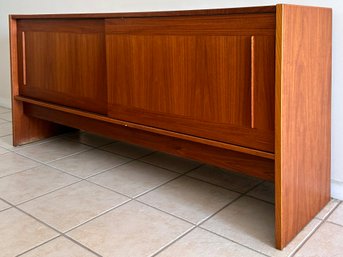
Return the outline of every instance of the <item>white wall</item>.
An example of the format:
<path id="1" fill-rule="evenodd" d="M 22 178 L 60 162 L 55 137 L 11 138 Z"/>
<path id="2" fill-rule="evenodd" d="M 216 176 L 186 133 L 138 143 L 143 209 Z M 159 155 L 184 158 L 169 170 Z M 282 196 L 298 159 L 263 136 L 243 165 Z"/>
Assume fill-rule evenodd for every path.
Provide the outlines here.
<path id="1" fill-rule="evenodd" d="M 39 13 L 67 13 L 90 12 L 124 12 L 139 11 L 172 10 L 219 8 L 245 6 L 272 5 L 280 1 L 266 0 L 248 0 L 244 1 L 232 0 L 190 0 L 186 1 L 174 0 L 114 0 L 110 1 L 102 0 L 60 0 L 56 1 L 48 0 L 0 0 L 0 105 L 10 107 L 10 81 L 8 31 L 8 14 Z M 333 65 L 332 104 L 332 196 L 343 200 L 343 97 L 343 23 L 343 0 L 307 0 L 297 1 L 293 1 L 282 1 L 282 3 L 288 3 L 318 6 L 324 6 L 333 8 Z"/>

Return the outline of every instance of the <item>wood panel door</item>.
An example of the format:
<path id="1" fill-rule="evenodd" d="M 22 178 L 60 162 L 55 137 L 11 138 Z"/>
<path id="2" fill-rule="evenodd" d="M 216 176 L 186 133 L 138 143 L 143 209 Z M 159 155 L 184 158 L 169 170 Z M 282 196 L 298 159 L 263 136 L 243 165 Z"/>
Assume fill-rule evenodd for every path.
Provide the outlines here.
<path id="1" fill-rule="evenodd" d="M 20 95 L 28 96 L 33 98 L 94 112 L 105 114 L 107 110 L 106 61 L 105 47 L 104 20 L 89 20 L 85 19 L 75 20 L 41 19 L 39 20 L 18 20 L 18 27 L 19 83 L 20 91 Z"/>
<path id="2" fill-rule="evenodd" d="M 262 150 L 270 152 L 274 152 L 274 108 L 275 14 L 254 14 L 242 15 L 222 16 L 166 17 L 142 18 L 110 19 L 106 21 L 106 39 L 109 115 L 114 118 L 129 121 L 208 139 Z"/>

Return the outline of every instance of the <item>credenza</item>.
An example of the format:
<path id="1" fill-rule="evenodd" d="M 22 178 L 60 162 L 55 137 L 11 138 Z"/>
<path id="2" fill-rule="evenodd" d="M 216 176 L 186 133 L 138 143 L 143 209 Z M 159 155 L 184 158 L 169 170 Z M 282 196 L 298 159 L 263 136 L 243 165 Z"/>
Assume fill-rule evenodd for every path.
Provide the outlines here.
<path id="1" fill-rule="evenodd" d="M 71 128 L 80 129 L 233 170 L 275 182 L 275 240 L 277 249 L 282 249 L 323 207 L 330 199 L 330 142 L 332 9 L 281 4 L 274 6 L 205 10 L 132 13 L 10 15 L 10 33 L 13 123 L 13 145 L 21 145 L 62 133 Z"/>

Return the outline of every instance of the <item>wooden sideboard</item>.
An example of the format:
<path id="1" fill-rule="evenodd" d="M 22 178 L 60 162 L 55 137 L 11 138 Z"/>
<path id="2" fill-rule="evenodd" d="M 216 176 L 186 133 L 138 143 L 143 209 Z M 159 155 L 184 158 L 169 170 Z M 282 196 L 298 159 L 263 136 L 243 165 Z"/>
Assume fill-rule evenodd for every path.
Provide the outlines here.
<path id="1" fill-rule="evenodd" d="M 331 97 L 331 9 L 280 4 L 276 6 L 207 10 L 137 13 L 91 14 L 10 15 L 11 62 L 13 119 L 13 145 L 20 145 L 61 133 L 70 127 L 89 131 L 158 150 L 219 166 L 275 182 L 275 225 L 276 247 L 282 249 L 325 205 L 330 199 L 330 119 Z"/>

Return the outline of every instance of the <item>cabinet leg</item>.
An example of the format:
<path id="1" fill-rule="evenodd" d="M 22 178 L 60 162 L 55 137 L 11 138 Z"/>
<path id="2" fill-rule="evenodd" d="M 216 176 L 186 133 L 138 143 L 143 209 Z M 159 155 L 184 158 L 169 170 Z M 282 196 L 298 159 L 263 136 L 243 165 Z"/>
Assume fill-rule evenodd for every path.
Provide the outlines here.
<path id="1" fill-rule="evenodd" d="M 24 103 L 17 101 L 13 99 L 12 107 L 13 129 L 13 145 L 16 146 L 32 142 L 53 136 L 70 131 L 71 128 L 54 123 L 47 121 L 42 120 L 29 116 L 24 113 Z"/>

